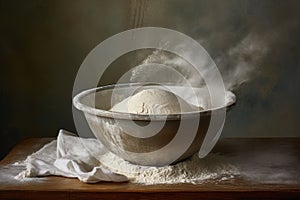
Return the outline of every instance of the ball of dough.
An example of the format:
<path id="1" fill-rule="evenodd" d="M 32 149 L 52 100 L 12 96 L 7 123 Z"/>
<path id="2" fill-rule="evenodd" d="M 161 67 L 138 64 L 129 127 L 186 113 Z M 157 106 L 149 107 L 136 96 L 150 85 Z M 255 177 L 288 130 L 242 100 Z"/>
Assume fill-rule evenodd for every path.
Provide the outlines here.
<path id="1" fill-rule="evenodd" d="M 127 104 L 127 112 L 137 114 L 179 114 L 183 112 L 187 112 L 203 110 L 201 109 L 203 108 L 192 105 L 188 103 L 184 100 L 176 95 L 168 91 L 160 89 L 145 89 L 132 96 L 116 105 L 110 110 L 114 111 L 118 111 L 120 112 L 124 111 L 124 108 Z"/>

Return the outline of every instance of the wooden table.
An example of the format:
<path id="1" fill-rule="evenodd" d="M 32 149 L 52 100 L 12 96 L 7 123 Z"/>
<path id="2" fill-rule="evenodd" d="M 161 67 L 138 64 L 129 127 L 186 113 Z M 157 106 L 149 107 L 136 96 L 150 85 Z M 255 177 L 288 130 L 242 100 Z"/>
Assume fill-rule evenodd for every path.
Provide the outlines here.
<path id="1" fill-rule="evenodd" d="M 46 143 L 52 140 L 51 138 L 39 138 L 35 139 L 27 139 L 16 146 L 0 163 L 0 199 L 202 199 L 242 199 L 300 199 L 300 138 L 239 139 L 235 138 L 221 139 L 214 149 L 214 152 L 219 152 L 221 155 L 234 156 L 239 159 L 236 164 L 241 166 L 241 170 L 246 173 L 251 172 L 251 168 L 256 166 L 261 166 L 262 173 L 258 171 L 259 176 L 253 179 L 246 179 L 242 177 L 229 181 L 214 183 L 209 183 L 195 185 L 191 184 L 163 185 L 153 185 L 149 186 L 129 183 L 115 183 L 103 182 L 95 184 L 86 184 L 74 179 L 50 176 L 28 181 L 19 181 L 12 178 L 22 170 L 11 164 L 23 159 L 31 153 L 37 150 Z"/>

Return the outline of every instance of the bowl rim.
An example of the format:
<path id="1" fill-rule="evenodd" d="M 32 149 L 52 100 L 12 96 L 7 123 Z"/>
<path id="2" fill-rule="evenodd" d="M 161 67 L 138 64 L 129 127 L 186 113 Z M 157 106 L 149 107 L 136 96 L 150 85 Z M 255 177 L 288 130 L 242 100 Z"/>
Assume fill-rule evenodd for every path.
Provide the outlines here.
<path id="1" fill-rule="evenodd" d="M 224 109 L 229 110 L 236 104 L 236 98 L 230 103 L 223 106 L 205 110 L 198 111 L 186 112 L 178 114 L 151 114 L 147 115 L 143 114 L 139 114 L 120 112 L 100 109 L 91 107 L 82 103 L 81 100 L 86 96 L 92 93 L 97 92 L 103 90 L 111 89 L 116 87 L 121 88 L 133 86 L 160 85 L 153 83 L 125 83 L 121 84 L 111 84 L 85 90 L 79 93 L 73 97 L 73 106 L 77 109 L 81 111 L 85 114 L 95 115 L 96 116 L 114 119 L 118 119 L 150 121 L 155 120 L 153 121 L 168 120 L 177 120 L 189 118 L 195 118 L 195 117 L 211 115 L 212 112 L 216 113 L 220 112 Z M 184 86 L 177 84 L 164 83 L 164 85 L 173 86 Z M 232 91 L 226 90 L 226 92 L 230 92 L 232 94 L 236 97 Z"/>

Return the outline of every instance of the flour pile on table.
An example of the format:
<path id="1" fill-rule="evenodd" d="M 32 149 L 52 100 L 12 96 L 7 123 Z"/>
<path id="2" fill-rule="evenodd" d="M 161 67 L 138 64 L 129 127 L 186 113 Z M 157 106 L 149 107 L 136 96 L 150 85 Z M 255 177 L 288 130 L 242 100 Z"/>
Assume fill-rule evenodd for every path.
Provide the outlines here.
<path id="1" fill-rule="evenodd" d="M 32 177 L 54 175 L 75 178 L 87 183 L 95 183 L 101 181 L 108 181 L 121 182 L 128 181 L 136 183 L 149 184 L 165 184 L 188 183 L 202 183 L 209 180 L 214 180 L 221 181 L 233 178 L 239 174 L 238 170 L 232 165 L 226 162 L 224 158 L 215 154 L 210 154 L 203 159 L 199 159 L 197 155 L 195 155 L 185 161 L 172 165 L 161 167 L 157 167 L 141 166 L 132 164 L 107 151 L 101 143 L 96 139 L 88 139 L 80 138 L 69 132 L 61 130 L 57 139 L 47 144 L 38 151 L 28 156 L 26 160 L 20 164 L 25 165 L 26 169 L 16 176 L 17 179 L 25 179 L 28 177 Z"/>
<path id="2" fill-rule="evenodd" d="M 166 184 L 187 183 L 191 183 L 195 184 L 200 183 L 211 180 L 220 181 L 228 180 L 234 177 L 239 174 L 237 168 L 230 164 L 225 161 L 222 157 L 215 154 L 210 154 L 206 157 L 202 159 L 199 158 L 197 153 L 188 159 L 184 161 L 178 163 L 174 165 L 165 166 L 161 167 L 155 167 L 143 166 L 135 165 L 109 152 L 104 155 L 100 158 L 103 165 L 112 171 L 118 173 L 122 174 L 129 178 L 130 181 L 135 183 L 150 184 Z"/>

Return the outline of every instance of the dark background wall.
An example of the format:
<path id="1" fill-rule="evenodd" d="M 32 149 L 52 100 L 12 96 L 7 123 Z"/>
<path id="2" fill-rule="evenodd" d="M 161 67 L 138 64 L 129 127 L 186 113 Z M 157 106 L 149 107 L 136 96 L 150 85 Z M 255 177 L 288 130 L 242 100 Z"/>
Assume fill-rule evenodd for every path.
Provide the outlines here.
<path id="1" fill-rule="evenodd" d="M 0 0 L 0 64 L 1 68 L 0 83 L 1 96 L 0 101 L 1 112 L 0 127 L 1 131 L 0 150 L 0 159 L 19 141 L 29 137 L 41 137 L 56 136 L 58 129 L 63 128 L 75 132 L 72 115 L 72 88 L 76 73 L 86 55 L 98 44 L 105 39 L 119 32 L 132 28 L 146 26 L 157 26 L 178 30 L 198 40 L 218 63 L 225 73 L 233 73 L 229 67 L 239 67 L 234 58 L 226 58 L 222 55 L 230 56 L 233 49 L 241 43 L 250 33 L 260 38 L 252 42 L 268 48 L 261 56 L 259 49 L 251 49 L 252 40 L 245 44 L 251 47 L 247 54 L 243 55 L 243 60 L 249 60 L 249 64 L 242 67 L 250 71 L 245 78 L 249 80 L 235 89 L 238 99 L 238 103 L 228 116 L 223 133 L 223 137 L 300 137 L 299 114 L 300 109 L 299 102 L 300 83 L 298 78 L 300 70 L 299 65 L 300 41 L 300 1 L 278 1 L 274 0 L 256 1 L 218 1 L 182 0 L 148 1 L 82 0 L 58 0 L 44 1 L 40 0 L 18 1 L 12 0 L 8 1 Z M 102 84 L 114 83 L 116 76 L 113 70 L 106 77 Z"/>

